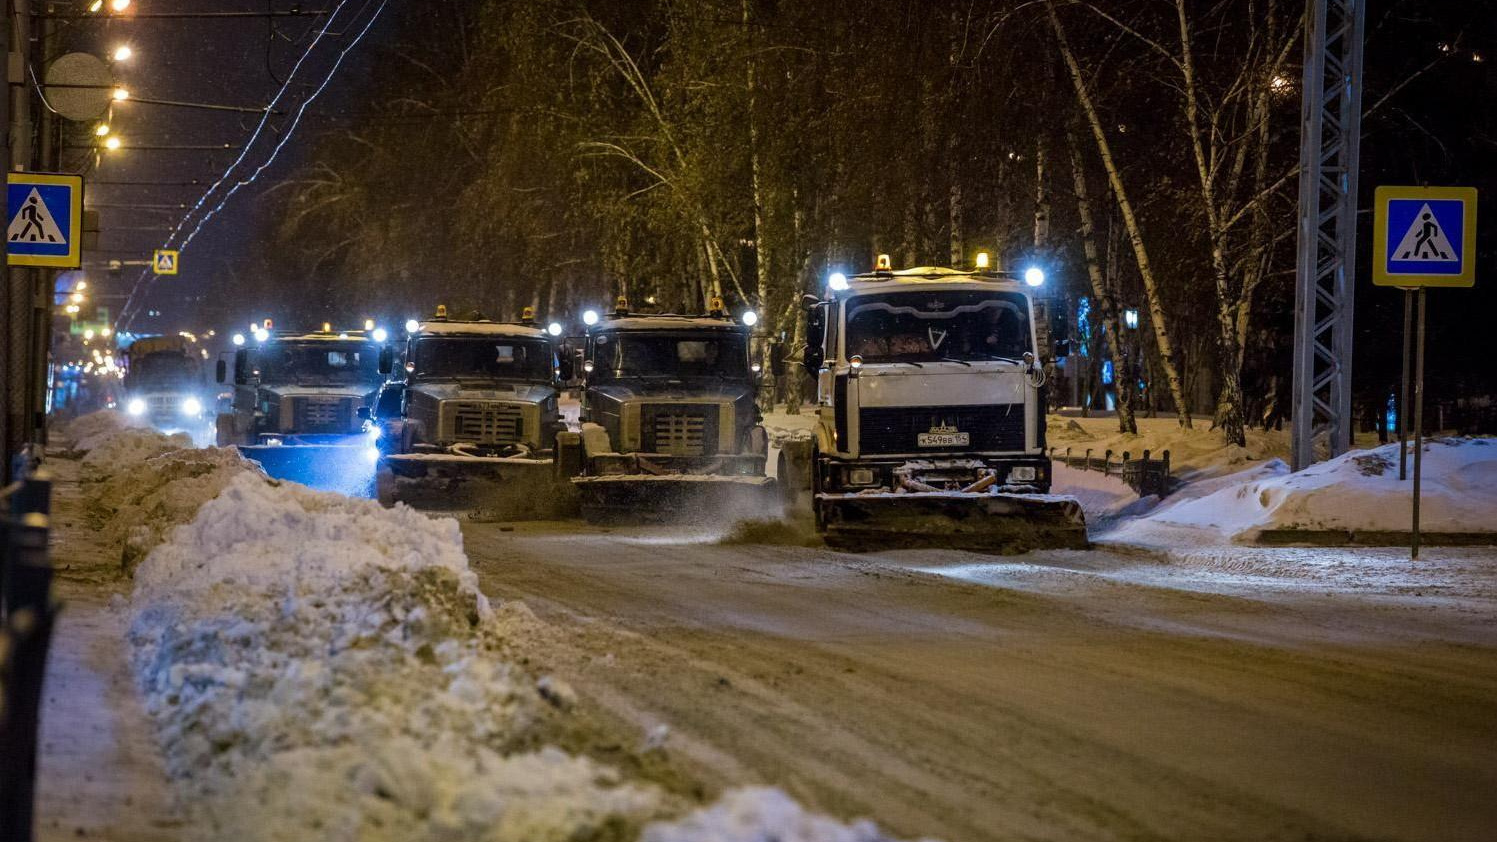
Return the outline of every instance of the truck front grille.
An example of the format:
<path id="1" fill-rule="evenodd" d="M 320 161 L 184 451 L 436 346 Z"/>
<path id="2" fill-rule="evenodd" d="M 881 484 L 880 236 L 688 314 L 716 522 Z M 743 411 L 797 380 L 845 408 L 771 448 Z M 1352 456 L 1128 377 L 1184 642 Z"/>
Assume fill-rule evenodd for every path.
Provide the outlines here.
<path id="1" fill-rule="evenodd" d="M 292 402 L 293 416 L 293 428 L 286 432 L 307 433 L 344 433 L 352 431 L 354 412 L 354 399 L 346 397 L 295 397 Z"/>
<path id="2" fill-rule="evenodd" d="M 646 404 L 641 411 L 642 438 L 641 445 L 642 452 L 686 456 L 715 455 L 718 451 L 718 425 L 720 409 L 717 405 L 691 404 Z"/>
<path id="3" fill-rule="evenodd" d="M 447 422 L 445 440 L 485 445 L 506 445 L 520 442 L 524 436 L 523 406 L 519 404 L 492 402 L 455 402 L 444 402 L 442 409 Z"/>
<path id="4" fill-rule="evenodd" d="M 181 420 L 180 408 L 183 398 L 179 396 L 167 395 L 151 395 L 146 398 L 149 418 L 154 425 L 169 425 Z"/>
<path id="5" fill-rule="evenodd" d="M 1022 403 L 989 406 L 864 408 L 859 413 L 859 447 L 862 454 L 899 453 L 933 453 L 974 451 L 995 452 L 1023 451 L 1025 447 L 1025 409 Z M 971 444 L 964 446 L 940 447 L 919 447 L 918 436 L 938 428 L 951 428 L 969 435 Z"/>

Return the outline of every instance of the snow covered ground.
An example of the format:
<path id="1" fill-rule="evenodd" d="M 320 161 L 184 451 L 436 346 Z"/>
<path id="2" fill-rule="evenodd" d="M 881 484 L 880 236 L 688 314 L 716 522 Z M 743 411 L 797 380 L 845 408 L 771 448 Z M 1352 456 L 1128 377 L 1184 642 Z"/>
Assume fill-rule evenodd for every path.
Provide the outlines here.
<path id="1" fill-rule="evenodd" d="M 548 632 L 520 601 L 492 604 L 478 589 L 455 521 L 270 480 L 231 451 L 184 449 L 185 442 L 104 418 L 84 418 L 73 430 L 95 512 L 137 561 L 128 609 L 135 676 L 156 729 L 189 839 L 550 840 L 602 839 L 869 842 L 887 839 L 868 821 L 846 824 L 803 808 L 785 793 L 769 787 L 727 788 L 718 800 L 701 803 L 700 790 L 653 757 L 665 732 L 627 735 L 599 727 L 585 710 L 595 708 L 556 676 L 532 671 Z"/>

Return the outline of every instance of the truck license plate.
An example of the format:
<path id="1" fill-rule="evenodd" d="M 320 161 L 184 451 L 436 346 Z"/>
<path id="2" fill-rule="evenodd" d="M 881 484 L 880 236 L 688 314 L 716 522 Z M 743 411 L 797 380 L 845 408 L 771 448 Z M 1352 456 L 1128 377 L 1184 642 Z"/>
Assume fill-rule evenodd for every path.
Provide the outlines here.
<path id="1" fill-rule="evenodd" d="M 922 447 L 945 447 L 970 446 L 970 435 L 966 432 L 931 432 L 917 434 L 917 446 Z"/>

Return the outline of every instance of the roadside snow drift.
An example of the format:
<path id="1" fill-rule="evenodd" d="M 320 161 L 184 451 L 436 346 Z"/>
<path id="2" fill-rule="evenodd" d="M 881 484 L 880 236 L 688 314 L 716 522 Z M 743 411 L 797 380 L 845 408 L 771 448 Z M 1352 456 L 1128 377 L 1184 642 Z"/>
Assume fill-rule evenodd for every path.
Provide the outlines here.
<path id="1" fill-rule="evenodd" d="M 1239 542 L 1253 541 L 1265 530 L 1361 532 L 1403 532 L 1410 529 L 1412 482 L 1398 480 L 1398 445 L 1392 444 L 1374 449 L 1353 451 L 1295 474 L 1279 459 L 1240 474 L 1211 481 L 1169 500 L 1148 516 L 1121 528 L 1108 537 L 1123 540 L 1145 537 L 1158 527 L 1195 530 Z M 1442 438 L 1427 442 L 1423 460 L 1421 527 L 1428 532 L 1491 533 L 1497 541 L 1497 440 L 1480 438 Z"/>
<path id="2" fill-rule="evenodd" d="M 456 521 L 271 480 L 232 449 L 193 449 L 180 437 L 128 426 L 114 412 L 81 418 L 69 431 L 83 460 L 87 490 L 107 532 L 122 543 L 127 561 L 140 557 L 129 607 L 135 673 L 163 749 L 190 839 L 296 842 L 303 840 L 553 842 L 628 840 L 727 842 L 885 842 L 868 821 L 848 825 L 807 811 L 778 789 L 736 789 L 701 809 L 638 775 L 639 758 L 623 758 L 631 774 L 555 744 L 592 745 L 573 690 L 554 676 L 536 677 L 520 664 L 537 659 L 538 622 L 519 601 L 493 608 L 477 588 Z"/>

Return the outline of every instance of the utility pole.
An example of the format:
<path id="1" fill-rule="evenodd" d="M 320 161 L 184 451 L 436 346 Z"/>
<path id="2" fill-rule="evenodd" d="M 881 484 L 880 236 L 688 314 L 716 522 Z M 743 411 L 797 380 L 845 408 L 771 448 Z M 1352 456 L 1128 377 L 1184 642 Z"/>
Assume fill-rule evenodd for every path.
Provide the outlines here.
<path id="1" fill-rule="evenodd" d="M 1350 448 L 1353 423 L 1351 390 L 1357 194 L 1360 134 L 1365 0 L 1308 0 L 1302 97 L 1302 124 L 1292 412 L 1292 464 L 1297 472 L 1315 462 L 1315 435 L 1324 434 L 1330 457 Z"/>
<path id="2" fill-rule="evenodd" d="M 3 464 L 0 468 L 6 482 L 12 480 L 15 460 L 28 440 L 31 423 L 27 413 L 30 393 L 31 367 L 33 287 L 29 270 L 11 271 L 7 268 L 5 272 L 3 323 L 6 337 L 0 343 L 0 376 L 3 380 L 4 419 Z M 5 171 L 28 167 L 31 161 L 30 93 L 25 73 L 28 56 L 31 13 L 29 0 L 7 0 L 7 78 L 9 86 Z"/>

